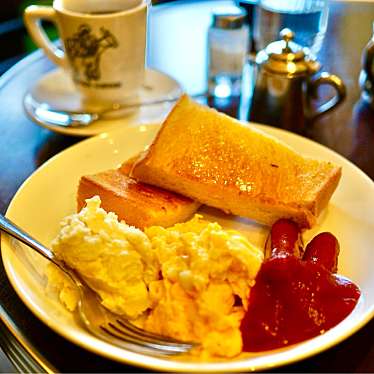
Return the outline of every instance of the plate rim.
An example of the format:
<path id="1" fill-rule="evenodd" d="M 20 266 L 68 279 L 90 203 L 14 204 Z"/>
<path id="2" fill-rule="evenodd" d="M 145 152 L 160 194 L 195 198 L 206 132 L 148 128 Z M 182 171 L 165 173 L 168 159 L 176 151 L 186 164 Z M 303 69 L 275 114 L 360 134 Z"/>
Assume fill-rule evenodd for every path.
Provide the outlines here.
<path id="1" fill-rule="evenodd" d="M 360 329 L 374 317 L 374 305 L 362 315 L 358 323 L 353 324 L 350 328 L 339 334 L 335 328 L 320 336 L 281 351 L 273 351 L 271 362 L 261 364 L 261 356 L 248 358 L 256 363 L 250 365 L 245 357 L 233 361 L 227 360 L 220 362 L 180 362 L 168 359 L 162 359 L 127 351 L 128 356 L 119 360 L 118 349 L 103 341 L 99 347 L 90 345 L 80 340 L 79 336 L 70 336 L 62 330 L 50 325 L 21 291 L 17 286 L 16 280 L 11 276 L 12 272 L 11 265 L 6 258 L 7 250 L 11 250 L 10 238 L 6 235 L 1 235 L 2 258 L 7 276 L 13 288 L 21 300 L 32 313 L 47 326 L 57 333 L 80 347 L 95 353 L 122 363 L 151 369 L 179 371 L 187 371 L 218 372 L 250 370 L 250 371 L 267 369 L 282 366 L 302 360 L 324 351 L 348 338 Z M 93 143 L 111 136 L 115 138 L 128 131 L 139 131 L 140 126 L 145 126 L 155 131 L 162 125 L 160 123 L 147 125 L 141 124 L 120 128 L 110 132 L 104 133 L 88 138 L 68 147 L 55 155 L 34 171 L 21 185 L 13 197 L 7 209 L 5 216 L 10 216 L 17 198 L 32 180 L 35 175 L 40 173 L 57 159 L 64 156 L 67 152 L 74 152 L 76 148 L 84 147 L 86 143 Z M 299 141 L 310 142 L 335 156 L 341 162 L 348 165 L 365 180 L 374 189 L 374 181 L 353 163 L 335 151 L 315 141 L 283 129 L 276 128 L 266 125 L 249 122 L 249 124 L 274 136 L 280 132 L 285 136 L 298 137 Z M 353 318 L 347 318 L 338 325 L 352 323 Z M 112 353 L 106 351 L 103 355 L 102 346 L 110 346 Z M 279 354 L 283 360 L 277 361 Z M 328 338 L 335 335 L 335 339 Z M 260 360 L 260 365 L 255 364 Z M 296 351 L 297 355 L 291 354 Z"/>

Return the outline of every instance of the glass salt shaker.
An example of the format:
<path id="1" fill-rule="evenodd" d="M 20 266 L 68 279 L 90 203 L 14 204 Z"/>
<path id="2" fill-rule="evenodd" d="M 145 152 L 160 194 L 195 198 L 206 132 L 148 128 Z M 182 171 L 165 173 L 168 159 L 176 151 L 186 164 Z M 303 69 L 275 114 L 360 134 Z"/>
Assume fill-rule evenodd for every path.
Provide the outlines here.
<path id="1" fill-rule="evenodd" d="M 241 84 L 243 69 L 247 56 L 249 48 L 249 32 L 248 27 L 245 23 L 246 13 L 244 9 L 236 6 L 229 6 L 227 7 L 221 7 L 213 10 L 213 19 L 208 31 L 208 46 L 209 50 L 208 57 L 208 87 L 210 95 L 220 98 L 227 98 L 231 96 L 239 96 L 241 91 Z"/>

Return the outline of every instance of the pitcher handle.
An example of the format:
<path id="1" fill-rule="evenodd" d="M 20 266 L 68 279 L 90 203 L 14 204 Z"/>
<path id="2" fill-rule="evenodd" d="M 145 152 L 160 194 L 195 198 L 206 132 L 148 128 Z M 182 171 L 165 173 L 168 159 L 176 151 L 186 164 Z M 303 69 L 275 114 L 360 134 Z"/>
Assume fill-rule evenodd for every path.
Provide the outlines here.
<path id="1" fill-rule="evenodd" d="M 366 73 L 367 81 L 372 82 L 374 82 L 373 70 L 374 54 L 374 21 L 373 24 L 373 37 L 371 41 L 368 44 L 365 49 L 365 53 L 363 54 L 363 58 L 362 62 L 363 70 Z"/>
<path id="2" fill-rule="evenodd" d="M 336 93 L 331 99 L 324 103 L 314 110 L 310 109 L 309 118 L 307 119 L 313 120 L 319 116 L 331 110 L 341 103 L 345 99 L 346 95 L 346 87 L 344 83 L 338 76 L 324 72 L 316 78 L 312 80 L 309 84 L 308 89 L 308 93 L 312 99 L 318 99 L 318 90 L 319 86 L 327 84 L 332 86 L 335 89 Z"/>

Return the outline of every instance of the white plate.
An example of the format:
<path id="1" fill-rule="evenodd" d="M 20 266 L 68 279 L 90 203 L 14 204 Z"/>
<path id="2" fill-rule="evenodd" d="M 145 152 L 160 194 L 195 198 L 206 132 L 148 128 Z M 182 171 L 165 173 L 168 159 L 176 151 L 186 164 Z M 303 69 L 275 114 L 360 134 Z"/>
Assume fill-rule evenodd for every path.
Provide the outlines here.
<path id="1" fill-rule="evenodd" d="M 162 121 L 174 104 L 171 102 L 166 102 L 161 104 L 142 106 L 130 114 L 119 117 L 120 111 L 116 117 L 105 117 L 86 127 L 68 127 L 53 125 L 36 115 L 38 107 L 46 106 L 55 110 L 78 112 L 82 112 L 86 111 L 82 107 L 80 96 L 71 79 L 62 69 L 56 69 L 39 78 L 26 94 L 24 100 L 24 105 L 25 111 L 32 121 L 41 126 L 62 134 L 85 137 L 95 135 L 114 130 L 121 126 L 127 126 L 135 124 L 154 123 L 158 123 Z M 159 100 L 164 98 L 172 99 L 177 98 L 184 92 L 178 82 L 166 74 L 153 69 L 147 68 L 145 72 L 145 82 L 139 93 L 139 102 L 150 102 Z"/>
<path id="2" fill-rule="evenodd" d="M 356 308 L 347 319 L 323 335 L 297 345 L 280 350 L 240 357 L 231 360 L 206 362 L 194 362 L 187 359 L 163 359 L 127 352 L 99 340 L 85 331 L 57 300 L 45 294 L 45 271 L 46 261 L 23 246 L 3 235 L 1 239 L 3 261 L 8 277 L 19 296 L 35 315 L 55 331 L 76 344 L 98 354 L 121 362 L 160 370 L 229 372 L 234 371 L 265 370 L 302 359 L 322 351 L 336 344 L 349 336 L 370 320 L 374 312 L 374 273 L 372 269 L 374 254 L 372 247 L 374 240 L 374 183 L 355 166 L 334 152 L 314 142 L 288 132 L 264 126 L 258 126 L 263 130 L 278 137 L 306 155 L 335 162 L 343 167 L 343 177 L 327 209 L 316 228 L 306 233 L 306 240 L 317 232 L 324 230 L 332 231 L 340 239 L 341 251 L 339 262 L 339 273 L 348 277 L 361 287 L 362 296 Z M 82 175 L 116 167 L 150 143 L 157 131 L 158 126 L 139 126 L 125 128 L 83 141 L 60 153 L 39 168 L 22 186 L 13 199 L 8 209 L 7 216 L 48 246 L 58 232 L 60 220 L 75 210 L 75 197 L 78 181 Z M 222 217 L 213 210 L 208 211 L 211 218 L 223 219 L 225 226 L 234 226 L 243 231 L 258 243 L 262 244 L 266 231 L 245 220 L 237 220 Z"/>

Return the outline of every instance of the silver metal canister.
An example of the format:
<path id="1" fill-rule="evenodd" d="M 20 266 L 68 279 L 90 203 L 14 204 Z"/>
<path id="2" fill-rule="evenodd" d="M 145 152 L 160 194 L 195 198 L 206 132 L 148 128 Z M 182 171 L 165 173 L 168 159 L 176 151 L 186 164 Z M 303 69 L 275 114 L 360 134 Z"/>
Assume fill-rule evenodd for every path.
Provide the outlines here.
<path id="1" fill-rule="evenodd" d="M 346 92 L 345 85 L 339 77 L 326 72 L 316 74 L 320 69 L 320 65 L 312 55 L 308 55 L 305 49 L 293 42 L 294 34 L 290 29 L 285 29 L 280 32 L 281 40 L 271 43 L 263 50 L 257 54 L 255 64 L 255 84 L 248 117 L 251 121 L 269 124 L 274 126 L 301 133 L 305 130 L 306 123 L 336 107 L 344 99 Z M 330 85 L 335 89 L 336 93 L 334 97 L 318 106 L 312 101 L 318 98 L 318 88 L 322 85 Z"/>

